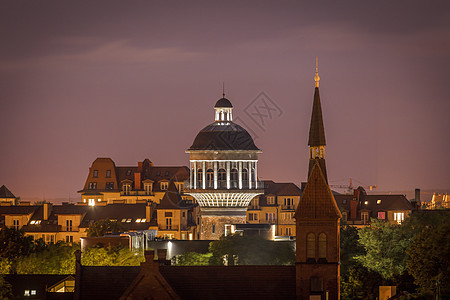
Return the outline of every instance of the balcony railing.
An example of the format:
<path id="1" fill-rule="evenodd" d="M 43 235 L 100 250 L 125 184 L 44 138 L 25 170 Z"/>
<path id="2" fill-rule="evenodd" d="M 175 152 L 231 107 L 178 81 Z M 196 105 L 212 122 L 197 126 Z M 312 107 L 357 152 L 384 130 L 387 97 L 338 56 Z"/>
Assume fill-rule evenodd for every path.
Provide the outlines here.
<path id="1" fill-rule="evenodd" d="M 179 230 L 179 226 L 177 225 L 168 225 L 164 226 L 158 226 L 158 230 L 165 231 L 177 231 Z"/>
<path id="2" fill-rule="evenodd" d="M 294 205 L 281 205 L 281 209 L 284 210 L 295 210 L 295 209 Z"/>
<path id="3" fill-rule="evenodd" d="M 247 181 L 242 181 L 242 189 L 246 190 L 250 189 L 251 190 L 255 189 L 260 190 L 264 189 L 264 182 L 260 180 L 258 180 L 258 186 L 259 187 L 255 188 L 255 183 L 256 182 L 252 181 L 252 186 L 253 187 L 249 188 L 249 182 Z M 227 181 L 225 180 L 218 180 L 217 183 L 217 189 L 219 190 L 223 190 L 227 189 Z M 239 183 L 240 182 L 232 180 L 234 181 L 230 181 L 230 189 L 236 190 L 239 189 Z M 214 189 L 214 182 L 207 181 L 205 185 L 205 189 Z M 189 180 L 184 182 L 184 189 L 194 189 L 193 184 L 191 187 L 190 182 Z M 197 184 L 196 190 L 197 189 L 203 189 L 202 187 L 202 183 L 200 180 Z"/>

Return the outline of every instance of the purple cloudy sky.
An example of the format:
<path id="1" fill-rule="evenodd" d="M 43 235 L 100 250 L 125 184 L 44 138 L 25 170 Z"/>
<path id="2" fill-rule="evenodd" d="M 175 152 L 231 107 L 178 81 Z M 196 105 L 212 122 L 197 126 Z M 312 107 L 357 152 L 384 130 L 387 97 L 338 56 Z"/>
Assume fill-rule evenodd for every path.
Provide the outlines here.
<path id="1" fill-rule="evenodd" d="M 199 130 L 214 120 L 213 107 L 225 82 L 227 96 L 235 106 L 234 115 L 255 137 L 255 142 L 264 152 L 260 155 L 259 172 L 260 178 L 299 183 L 306 180 L 308 153 L 307 140 L 313 96 L 315 55 L 319 56 L 321 95 L 327 140 L 327 161 L 330 183 L 345 184 L 351 176 L 358 184 L 369 185 L 378 184 L 378 191 L 411 191 L 417 187 L 424 189 L 450 189 L 450 84 L 450 1 L 313 1 L 308 3 L 296 1 L 107 1 L 3 1 L 0 5 L 0 131 L 0 182 L 22 199 L 41 198 L 78 198 L 76 191 L 83 187 L 89 167 L 96 157 L 110 157 L 119 165 L 135 165 L 147 157 L 157 165 L 188 165 L 189 160 L 185 150 L 190 146 Z M 252 117 L 251 111 L 261 103 L 260 92 L 264 92 L 280 110 L 263 120 Z"/>

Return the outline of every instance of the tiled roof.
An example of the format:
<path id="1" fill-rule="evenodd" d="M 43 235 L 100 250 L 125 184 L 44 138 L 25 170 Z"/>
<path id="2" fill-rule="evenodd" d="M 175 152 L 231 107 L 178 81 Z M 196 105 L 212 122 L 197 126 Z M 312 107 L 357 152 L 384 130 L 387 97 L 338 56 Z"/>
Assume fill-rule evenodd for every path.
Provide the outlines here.
<path id="1" fill-rule="evenodd" d="M 35 212 L 41 206 L 35 205 L 31 205 L 33 206 L 0 206 L 0 215 L 27 215 Z"/>
<path id="2" fill-rule="evenodd" d="M 362 194 L 359 200 L 359 209 L 366 209 L 372 211 L 378 211 L 401 210 L 413 210 L 414 208 L 404 195 L 390 195 L 386 194 L 382 195 L 378 195 L 374 194 L 368 195 Z M 349 211 L 350 209 L 350 202 L 353 198 L 353 195 L 335 195 L 336 203 L 337 201 L 338 206 Z"/>
<path id="3" fill-rule="evenodd" d="M 341 214 L 331 191 L 324 177 L 318 162 L 317 161 L 312 170 L 306 186 L 304 190 L 295 215 L 297 220 L 301 219 L 330 218 L 334 219 L 337 218 L 341 218 Z"/>
<path id="4" fill-rule="evenodd" d="M 177 189 L 173 181 L 170 181 L 169 184 L 168 189 L 164 195 L 164 196 L 157 208 L 160 209 L 180 209 L 184 207 L 186 207 L 185 202 L 182 198 Z"/>
<path id="5" fill-rule="evenodd" d="M 0 188 L 0 198 L 16 198 L 8 188 L 7 189 L 5 185 L 2 185 Z"/>
<path id="6" fill-rule="evenodd" d="M 82 273 L 80 285 L 80 299 L 92 299 L 96 300 L 103 299 L 119 299 L 120 297 L 139 273 L 139 266 L 82 266 Z"/>
<path id="7" fill-rule="evenodd" d="M 163 276 L 175 291 L 179 295 L 181 299 L 296 299 L 295 278 L 295 266 L 162 266 L 159 270 Z"/>
<path id="8" fill-rule="evenodd" d="M 4 275 L 5 280 L 12 285 L 12 289 L 13 295 L 19 299 L 29 298 L 32 299 L 45 299 L 45 294 L 46 288 L 51 286 L 65 279 L 71 275 L 45 275 L 41 274 L 33 275 L 19 275 L 15 274 L 13 275 Z M 30 297 L 24 297 L 24 290 L 36 290 L 36 296 Z"/>
<path id="9" fill-rule="evenodd" d="M 293 183 L 276 183 L 273 181 L 265 180 L 264 183 L 264 193 L 265 195 L 286 196 L 301 196 L 302 193 L 299 187 Z"/>

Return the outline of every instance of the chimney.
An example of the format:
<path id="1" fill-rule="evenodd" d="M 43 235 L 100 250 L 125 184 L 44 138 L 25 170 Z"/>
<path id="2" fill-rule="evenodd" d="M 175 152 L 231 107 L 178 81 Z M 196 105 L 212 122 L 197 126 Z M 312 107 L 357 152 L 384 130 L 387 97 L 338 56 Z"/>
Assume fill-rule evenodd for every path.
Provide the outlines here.
<path id="1" fill-rule="evenodd" d="M 358 201 L 357 199 L 353 198 L 350 202 L 350 219 L 355 220 L 357 219 L 357 215 Z"/>
<path id="2" fill-rule="evenodd" d="M 160 265 L 170 265 L 170 260 L 167 259 L 167 255 L 168 251 L 167 249 L 157 249 L 157 251 L 158 261 Z"/>
<path id="3" fill-rule="evenodd" d="M 49 203 L 44 203 L 43 206 L 43 220 L 48 220 L 48 219 L 50 212 L 50 208 L 51 208 Z"/>
<path id="4" fill-rule="evenodd" d="M 141 188 L 141 173 L 138 172 L 134 174 L 135 176 L 134 175 L 135 179 L 134 177 L 135 181 L 134 179 L 135 190 L 140 190 Z"/>
<path id="5" fill-rule="evenodd" d="M 138 162 L 138 172 L 142 172 L 143 170 L 143 162 Z"/>
<path id="6" fill-rule="evenodd" d="M 421 189 L 417 188 L 415 190 L 415 201 L 417 204 L 419 208 L 421 205 L 420 194 L 420 190 Z"/>
<path id="7" fill-rule="evenodd" d="M 151 205 L 147 205 L 146 208 L 146 222 L 150 222 L 151 220 L 152 215 L 153 211 L 152 212 L 152 207 Z"/>

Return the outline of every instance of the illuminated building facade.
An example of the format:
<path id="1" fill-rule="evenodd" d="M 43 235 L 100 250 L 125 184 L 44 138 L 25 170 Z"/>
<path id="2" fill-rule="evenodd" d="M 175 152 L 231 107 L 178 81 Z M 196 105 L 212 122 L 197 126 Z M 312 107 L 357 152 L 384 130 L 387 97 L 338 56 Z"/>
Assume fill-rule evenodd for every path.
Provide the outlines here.
<path id="1" fill-rule="evenodd" d="M 258 180 L 257 173 L 258 155 L 261 151 L 256 147 L 250 135 L 245 129 L 233 122 L 232 114 L 233 106 L 229 100 L 224 97 L 217 101 L 215 108 L 215 121 L 201 130 L 196 137 L 192 145 L 186 152 L 190 154 L 190 171 L 189 186 L 185 192 L 195 198 L 200 207 L 201 213 L 200 235 L 202 239 L 217 239 L 231 230 L 231 224 L 246 223 L 246 211 L 252 199 L 256 196 L 263 193 L 263 184 Z"/>

